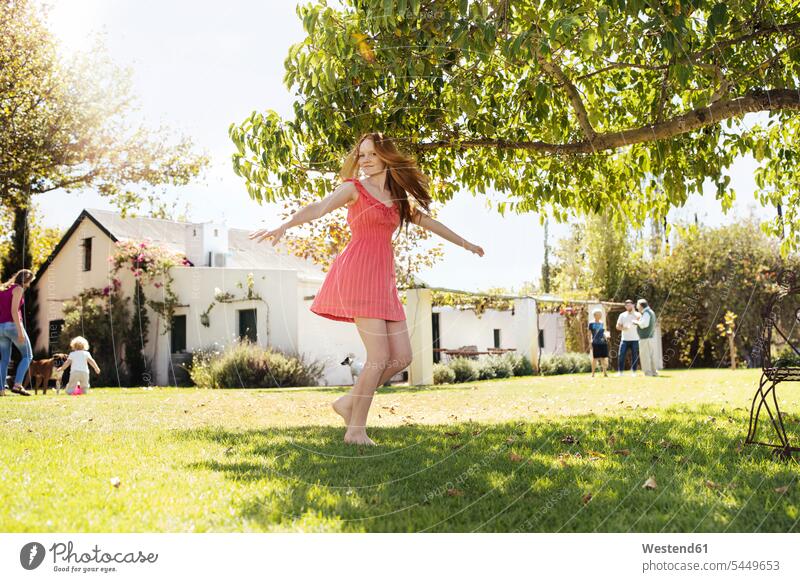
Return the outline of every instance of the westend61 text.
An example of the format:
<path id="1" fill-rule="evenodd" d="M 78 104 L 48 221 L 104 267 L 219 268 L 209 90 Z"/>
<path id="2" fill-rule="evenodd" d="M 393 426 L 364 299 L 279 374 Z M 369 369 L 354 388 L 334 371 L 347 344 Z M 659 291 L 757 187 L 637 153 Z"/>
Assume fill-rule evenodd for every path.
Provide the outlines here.
<path id="1" fill-rule="evenodd" d="M 51 546 L 50 551 L 53 555 L 54 564 L 59 557 L 63 562 L 86 563 L 94 562 L 103 564 L 110 563 L 155 563 L 158 558 L 158 554 L 149 553 L 145 555 L 140 550 L 138 553 L 128 552 L 129 553 L 118 552 L 113 554 L 102 552 L 96 544 L 90 552 L 86 552 L 78 554 L 73 551 L 73 544 L 71 541 L 66 544 L 62 543 L 56 543 Z"/>
<path id="2" fill-rule="evenodd" d="M 642 544 L 642 548 L 644 553 L 702 553 L 708 553 L 707 544 L 697 544 L 679 545 L 664 545 Z"/>

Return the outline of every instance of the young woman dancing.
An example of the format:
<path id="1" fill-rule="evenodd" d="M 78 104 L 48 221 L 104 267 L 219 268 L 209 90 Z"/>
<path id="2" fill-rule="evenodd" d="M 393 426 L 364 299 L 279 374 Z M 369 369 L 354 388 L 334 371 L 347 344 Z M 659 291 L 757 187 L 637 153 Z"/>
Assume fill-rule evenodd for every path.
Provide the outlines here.
<path id="1" fill-rule="evenodd" d="M 366 423 L 375 390 L 411 363 L 412 355 L 405 314 L 397 293 L 392 235 L 403 223 L 411 222 L 480 256 L 485 255 L 482 248 L 467 241 L 427 214 L 431 201 L 427 186 L 427 179 L 416 166 L 412 158 L 398 151 L 391 139 L 379 133 L 369 133 L 362 136 L 346 159 L 340 174 L 343 181 L 326 199 L 305 206 L 277 229 L 256 231 L 249 236 L 259 242 L 271 239 L 274 247 L 289 228 L 317 219 L 343 206 L 348 206 L 347 221 L 352 233 L 351 240 L 334 261 L 310 308 L 312 312 L 330 319 L 355 323 L 366 350 L 366 363 L 352 390 L 333 403 L 333 409 L 344 418 L 347 428 L 344 438 L 345 443 L 375 445 L 366 432 Z"/>

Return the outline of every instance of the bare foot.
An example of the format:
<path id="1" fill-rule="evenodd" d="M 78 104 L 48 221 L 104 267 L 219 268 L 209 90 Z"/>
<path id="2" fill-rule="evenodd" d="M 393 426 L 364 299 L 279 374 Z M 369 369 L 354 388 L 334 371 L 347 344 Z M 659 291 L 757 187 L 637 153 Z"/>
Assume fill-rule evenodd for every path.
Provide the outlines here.
<path id="1" fill-rule="evenodd" d="M 343 418 L 346 425 L 349 425 L 350 418 L 352 411 L 352 396 L 348 393 L 332 403 L 333 410 Z"/>
<path id="2" fill-rule="evenodd" d="M 372 446 L 376 446 L 376 443 L 370 439 L 364 430 L 352 433 L 348 430 L 345 435 L 344 439 L 344 443 L 351 444 Z"/>

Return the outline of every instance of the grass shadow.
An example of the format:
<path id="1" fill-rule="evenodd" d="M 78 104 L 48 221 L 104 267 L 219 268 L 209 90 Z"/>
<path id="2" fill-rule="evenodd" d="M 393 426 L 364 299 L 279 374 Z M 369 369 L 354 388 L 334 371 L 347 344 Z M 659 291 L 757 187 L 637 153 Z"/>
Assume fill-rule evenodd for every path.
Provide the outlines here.
<path id="1" fill-rule="evenodd" d="M 214 443 L 220 452 L 215 459 L 186 463 L 188 471 L 212 471 L 224 475 L 236 491 L 234 504 L 239 517 L 261 530 L 344 531 L 468 531 L 604 532 L 771 531 L 799 531 L 800 495 L 797 485 L 800 469 L 796 463 L 775 463 L 766 449 L 740 446 L 747 418 L 743 410 L 719 416 L 720 408 L 702 407 L 692 410 L 676 408 L 654 414 L 639 412 L 614 417 L 589 415 L 496 424 L 467 423 L 374 428 L 369 433 L 381 446 L 369 449 L 342 444 L 343 428 L 313 426 L 236 431 L 212 427 L 172 433 L 172 437 Z M 655 490 L 642 487 L 651 476 L 656 484 Z"/>

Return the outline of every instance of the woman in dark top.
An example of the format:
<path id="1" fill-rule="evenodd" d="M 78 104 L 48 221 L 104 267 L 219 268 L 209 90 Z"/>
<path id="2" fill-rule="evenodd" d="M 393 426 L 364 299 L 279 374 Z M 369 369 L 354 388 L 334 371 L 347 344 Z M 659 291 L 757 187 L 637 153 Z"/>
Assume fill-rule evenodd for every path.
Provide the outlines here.
<path id="1" fill-rule="evenodd" d="M 32 351 L 31 344 L 23 325 L 22 308 L 24 301 L 24 292 L 34 280 L 34 275 L 32 271 L 23 268 L 15 274 L 11 279 L 0 285 L 0 396 L 5 396 L 6 377 L 11 357 L 11 346 L 14 345 L 20 352 L 22 357 L 17 366 L 12 392 L 27 396 L 31 395 L 23 387 L 25 375 L 32 360 Z"/>
<path id="2" fill-rule="evenodd" d="M 601 321 L 602 315 L 602 311 L 598 309 L 593 312 L 595 321 L 588 325 L 591 334 L 592 356 L 592 377 L 594 377 L 597 363 L 600 362 L 603 371 L 603 375 L 607 378 L 608 358 L 608 344 L 607 337 L 609 334 L 604 330 L 604 325 Z"/>

